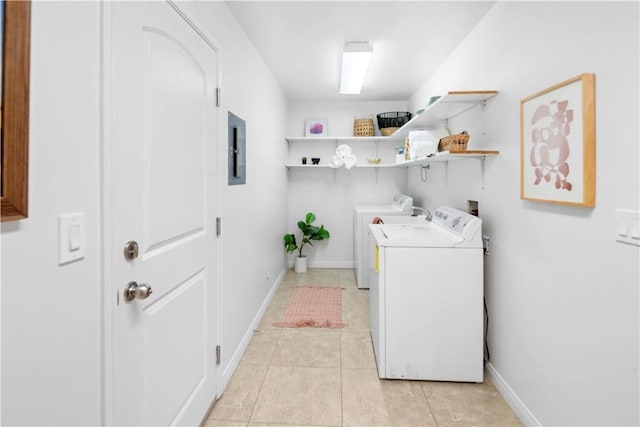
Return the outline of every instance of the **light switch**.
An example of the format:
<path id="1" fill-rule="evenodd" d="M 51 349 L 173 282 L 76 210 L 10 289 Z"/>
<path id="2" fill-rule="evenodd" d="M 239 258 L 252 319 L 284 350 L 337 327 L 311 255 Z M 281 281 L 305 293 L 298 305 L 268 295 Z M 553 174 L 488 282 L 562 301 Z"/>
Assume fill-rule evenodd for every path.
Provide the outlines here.
<path id="1" fill-rule="evenodd" d="M 616 220 L 616 231 L 617 237 L 620 237 L 625 238 L 628 236 L 628 232 L 626 216 L 624 215 L 620 215 L 618 212 Z"/>
<path id="2" fill-rule="evenodd" d="M 81 246 L 80 237 L 80 226 L 78 225 L 71 225 L 69 228 L 69 249 L 70 251 L 74 251 L 79 250 L 80 246 Z"/>
<path id="3" fill-rule="evenodd" d="M 85 254 L 85 213 L 66 214 L 59 216 L 59 264 L 61 265 L 84 258 Z"/>
<path id="4" fill-rule="evenodd" d="M 637 246 L 640 246 L 640 211 L 627 210 L 623 209 L 616 209 L 616 239 L 618 242 L 625 243 Z"/>

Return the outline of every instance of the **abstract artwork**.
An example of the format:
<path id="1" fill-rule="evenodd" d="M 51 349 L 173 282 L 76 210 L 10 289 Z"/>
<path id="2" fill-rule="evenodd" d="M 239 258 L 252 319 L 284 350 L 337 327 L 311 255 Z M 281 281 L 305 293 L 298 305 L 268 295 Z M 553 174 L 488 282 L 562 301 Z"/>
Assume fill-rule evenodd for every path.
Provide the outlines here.
<path id="1" fill-rule="evenodd" d="M 539 92 L 521 100 L 520 108 L 521 128 L 521 199 L 566 205 L 590 207 L 595 207 L 595 101 L 594 97 L 595 79 L 594 74 L 583 74 Z"/>
<path id="2" fill-rule="evenodd" d="M 328 136 L 327 129 L 327 120 L 321 119 L 305 119 L 305 136 L 319 137 Z"/>

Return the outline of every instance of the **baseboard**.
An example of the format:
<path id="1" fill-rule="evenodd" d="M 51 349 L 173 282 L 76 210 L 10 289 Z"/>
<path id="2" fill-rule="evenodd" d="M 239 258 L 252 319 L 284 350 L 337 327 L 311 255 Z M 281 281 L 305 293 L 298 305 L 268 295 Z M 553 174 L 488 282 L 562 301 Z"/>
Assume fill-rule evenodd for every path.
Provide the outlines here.
<path id="1" fill-rule="evenodd" d="M 485 373 L 488 378 L 500 393 L 515 413 L 526 426 L 543 426 L 521 400 L 512 389 L 491 363 L 487 362 L 485 365 Z"/>
<path id="2" fill-rule="evenodd" d="M 283 268 L 274 282 L 274 283 L 263 303 L 260 307 L 249 327 L 227 365 L 224 369 L 221 379 L 221 384 L 218 385 L 218 396 L 221 396 L 229 382 L 248 346 L 254 334 L 254 330 L 258 327 L 265 313 L 284 277 L 287 272 L 287 268 Z"/>
<path id="3" fill-rule="evenodd" d="M 309 268 L 328 268 L 347 269 L 351 269 L 356 267 L 353 261 L 310 261 L 308 267 Z M 293 258 L 288 260 L 288 264 L 289 268 L 293 268 L 294 264 Z"/>

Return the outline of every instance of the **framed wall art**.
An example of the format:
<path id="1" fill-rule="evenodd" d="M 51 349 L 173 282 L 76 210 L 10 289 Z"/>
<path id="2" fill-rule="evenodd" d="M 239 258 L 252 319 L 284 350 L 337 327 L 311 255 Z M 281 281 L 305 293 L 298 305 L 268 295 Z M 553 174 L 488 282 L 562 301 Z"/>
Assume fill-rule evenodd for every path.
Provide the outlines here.
<path id="1" fill-rule="evenodd" d="M 522 99 L 520 105 L 521 137 L 521 199 L 533 201 L 575 206 L 595 207 L 595 92 L 595 74 L 582 74 Z"/>
<path id="2" fill-rule="evenodd" d="M 310 137 L 323 137 L 328 136 L 327 121 L 326 119 L 305 119 L 305 136 Z"/>

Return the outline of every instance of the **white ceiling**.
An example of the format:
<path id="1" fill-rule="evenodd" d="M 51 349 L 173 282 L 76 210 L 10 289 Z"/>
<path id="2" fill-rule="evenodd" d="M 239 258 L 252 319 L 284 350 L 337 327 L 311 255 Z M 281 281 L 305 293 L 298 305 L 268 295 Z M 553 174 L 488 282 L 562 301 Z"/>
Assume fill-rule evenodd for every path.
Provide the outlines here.
<path id="1" fill-rule="evenodd" d="M 226 2 L 290 100 L 406 100 L 466 36 L 496 1 L 251 1 L 232 1 Z M 349 41 L 366 41 L 372 44 L 373 54 L 361 95 L 338 95 L 342 46 Z"/>

